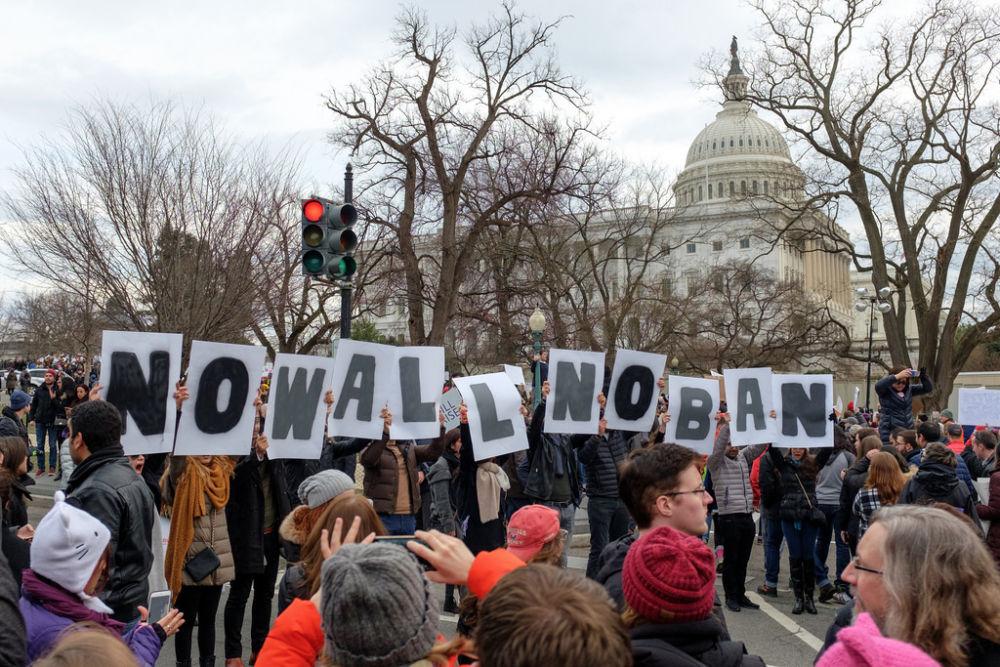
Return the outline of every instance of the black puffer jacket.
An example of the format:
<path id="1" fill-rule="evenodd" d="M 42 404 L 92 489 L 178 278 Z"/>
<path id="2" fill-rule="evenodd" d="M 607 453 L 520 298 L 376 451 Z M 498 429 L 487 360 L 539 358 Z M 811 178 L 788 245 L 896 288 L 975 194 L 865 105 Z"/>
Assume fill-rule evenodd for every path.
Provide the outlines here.
<path id="1" fill-rule="evenodd" d="M 592 435 L 578 452 L 579 461 L 585 465 L 587 480 L 587 495 L 591 496 L 617 499 L 619 495 L 618 480 L 618 467 L 634 446 L 633 438 L 636 434 L 632 432 L 612 430 L 603 435 Z"/>
<path id="2" fill-rule="evenodd" d="M 148 603 L 148 578 L 153 561 L 151 546 L 153 521 L 156 520 L 153 498 L 145 482 L 131 467 L 120 446 L 106 448 L 94 453 L 76 466 L 67 484 L 67 501 L 99 519 L 111 532 L 112 559 L 108 582 L 103 599 L 114 611 L 115 619 L 128 622 L 138 617 L 137 606 Z"/>
<path id="3" fill-rule="evenodd" d="M 808 521 L 812 515 L 812 507 L 817 507 L 815 489 L 817 473 L 815 463 L 811 460 L 804 458 L 802 464 L 797 465 L 793 463 L 790 457 L 786 457 L 783 450 L 771 446 L 769 454 L 776 470 L 780 473 L 780 480 L 782 495 L 779 512 L 780 520 L 785 521 Z"/>
<path id="4" fill-rule="evenodd" d="M 887 375 L 876 383 L 875 390 L 879 400 L 879 434 L 882 441 L 887 443 L 893 428 L 898 427 L 911 430 L 914 426 L 912 402 L 913 397 L 933 392 L 933 383 L 922 368 L 920 369 L 919 384 L 910 384 L 908 380 L 902 398 L 893 390 L 892 385 L 896 380 L 895 375 Z"/>
<path id="5" fill-rule="evenodd" d="M 668 624 L 647 623 L 631 628 L 630 633 L 635 667 L 763 667 L 765 663 L 760 657 L 748 655 L 742 642 L 723 639 L 725 629 L 713 615 L 703 620 Z"/>
<path id="6" fill-rule="evenodd" d="M 925 460 L 913 478 L 904 487 L 899 500 L 899 504 L 929 504 L 935 502 L 947 503 L 966 514 L 978 527 L 980 523 L 973 500 L 966 486 L 959 480 L 955 468 L 940 462 L 932 462 Z"/>
<path id="7" fill-rule="evenodd" d="M 261 574 L 265 571 L 266 561 L 263 545 L 265 532 L 276 531 L 290 510 L 282 461 L 259 460 L 255 452 L 241 459 L 235 468 L 230 491 L 230 498 L 226 507 L 227 523 L 234 560 L 236 574 Z M 264 483 L 269 487 L 269 494 L 274 505 L 275 521 L 271 526 L 264 526 L 265 503 L 264 492 Z"/>
<path id="8" fill-rule="evenodd" d="M 841 490 L 840 499 L 835 524 L 841 526 L 851 535 L 853 540 L 857 540 L 860 530 L 859 522 L 861 518 L 852 511 L 855 498 L 864 485 L 867 479 L 870 461 L 867 457 L 863 456 L 855 461 L 847 468 Z"/>

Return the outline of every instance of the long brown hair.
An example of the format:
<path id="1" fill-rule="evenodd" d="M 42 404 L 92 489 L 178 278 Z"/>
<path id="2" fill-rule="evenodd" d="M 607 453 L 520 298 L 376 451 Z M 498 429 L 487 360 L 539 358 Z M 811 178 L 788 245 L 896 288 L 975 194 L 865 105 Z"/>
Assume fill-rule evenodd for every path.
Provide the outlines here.
<path id="1" fill-rule="evenodd" d="M 323 559 L 321 546 L 322 532 L 326 528 L 332 535 L 337 518 L 343 521 L 341 538 L 348 531 L 355 517 L 361 516 L 361 525 L 358 535 L 361 539 L 373 532 L 378 536 L 385 536 L 387 532 L 369 500 L 364 495 L 356 494 L 336 499 L 328 505 L 319 520 L 315 523 L 302 547 L 300 563 L 304 572 L 306 588 L 310 596 L 314 595 L 320 588 Z"/>
<path id="2" fill-rule="evenodd" d="M 857 458 L 860 459 L 866 456 L 869 451 L 883 448 L 882 447 L 882 442 L 876 432 L 872 434 L 863 435 L 859 432 L 860 437 L 857 454 Z M 862 429 L 865 430 L 869 430 L 874 431 L 874 429 Z"/>
<path id="3" fill-rule="evenodd" d="M 868 489 L 875 488 L 878 494 L 880 503 L 883 506 L 895 505 L 907 480 L 902 473 L 896 460 L 889 452 L 880 451 L 873 455 L 870 465 L 867 479 L 864 487 Z"/>
<path id="4" fill-rule="evenodd" d="M 915 645 L 946 667 L 966 667 L 969 659 L 967 648 L 974 637 L 1000 644 L 1000 572 L 977 531 L 944 511 L 935 508 L 915 505 L 899 505 L 879 510 L 872 526 L 879 524 L 886 530 L 884 548 L 883 581 L 890 599 L 883 627 L 886 636 Z"/>
<path id="5" fill-rule="evenodd" d="M 3 467 L 11 472 L 16 478 L 21 464 L 28 458 L 27 449 L 24 440 L 18 436 L 6 436 L 0 438 L 0 453 L 3 457 Z"/>

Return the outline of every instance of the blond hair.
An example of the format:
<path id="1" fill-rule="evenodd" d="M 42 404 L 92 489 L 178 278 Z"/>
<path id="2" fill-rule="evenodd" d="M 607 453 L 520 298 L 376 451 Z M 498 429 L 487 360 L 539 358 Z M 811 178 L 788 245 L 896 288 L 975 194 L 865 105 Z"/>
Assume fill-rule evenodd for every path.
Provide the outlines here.
<path id="1" fill-rule="evenodd" d="M 50 651 L 32 665 L 39 667 L 90 667 L 98 663 L 120 667 L 140 667 L 136 657 L 121 639 L 106 629 L 92 622 L 72 624 L 61 633 L 60 638 Z"/>
<path id="2" fill-rule="evenodd" d="M 887 636 L 915 645 L 946 667 L 964 667 L 969 663 L 966 648 L 974 637 L 1000 643 L 1000 574 L 980 535 L 963 522 L 939 509 L 923 506 L 903 505 L 885 508 L 876 513 L 873 524 L 881 525 L 886 531 L 883 580 L 890 600 L 883 628 Z"/>

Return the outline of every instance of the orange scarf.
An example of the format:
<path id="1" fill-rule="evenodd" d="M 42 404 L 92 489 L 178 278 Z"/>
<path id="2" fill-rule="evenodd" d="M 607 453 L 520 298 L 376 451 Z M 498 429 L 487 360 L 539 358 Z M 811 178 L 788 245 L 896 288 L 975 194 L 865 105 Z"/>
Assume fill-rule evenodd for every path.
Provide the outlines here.
<path id="1" fill-rule="evenodd" d="M 165 559 L 165 569 L 166 579 L 174 601 L 180 590 L 183 579 L 183 569 L 188 551 L 194 541 L 194 519 L 205 515 L 210 511 L 206 504 L 206 497 L 215 510 L 223 510 L 228 502 L 230 491 L 230 481 L 234 467 L 232 460 L 223 456 L 213 456 L 210 464 L 206 466 L 194 456 L 188 456 L 185 462 L 185 469 L 177 483 L 169 514 L 171 519 L 169 539 Z"/>

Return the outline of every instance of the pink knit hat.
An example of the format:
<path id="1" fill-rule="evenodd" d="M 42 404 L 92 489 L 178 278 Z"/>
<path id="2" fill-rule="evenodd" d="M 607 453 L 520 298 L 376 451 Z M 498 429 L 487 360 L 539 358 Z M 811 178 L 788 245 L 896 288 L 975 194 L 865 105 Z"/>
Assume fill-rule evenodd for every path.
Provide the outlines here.
<path id="1" fill-rule="evenodd" d="M 916 646 L 897 640 L 883 637 L 875 622 L 868 613 L 861 613 L 852 625 L 839 631 L 836 637 L 837 641 L 827 650 L 816 664 L 816 667 L 940 667 L 939 663 Z"/>
<path id="2" fill-rule="evenodd" d="M 622 575 L 623 595 L 630 608 L 646 620 L 657 622 L 681 622 L 707 618 L 712 610 L 715 593 L 716 564 L 711 549 L 699 539 L 665 526 L 650 531 L 633 544 L 626 555 Z"/>

